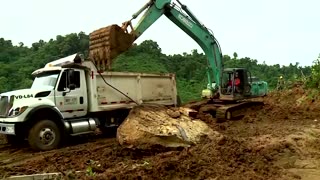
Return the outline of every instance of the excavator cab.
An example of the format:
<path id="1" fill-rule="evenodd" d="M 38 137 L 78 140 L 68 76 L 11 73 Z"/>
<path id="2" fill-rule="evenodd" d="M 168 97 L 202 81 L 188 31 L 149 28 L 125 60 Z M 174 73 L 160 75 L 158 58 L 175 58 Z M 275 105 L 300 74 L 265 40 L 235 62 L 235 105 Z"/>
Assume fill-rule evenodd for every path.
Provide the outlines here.
<path id="1" fill-rule="evenodd" d="M 220 99 L 223 100 L 239 100 L 244 99 L 251 96 L 251 88 L 250 84 L 251 78 L 251 73 L 245 69 L 243 68 L 227 68 L 223 70 L 221 78 L 220 95 Z"/>

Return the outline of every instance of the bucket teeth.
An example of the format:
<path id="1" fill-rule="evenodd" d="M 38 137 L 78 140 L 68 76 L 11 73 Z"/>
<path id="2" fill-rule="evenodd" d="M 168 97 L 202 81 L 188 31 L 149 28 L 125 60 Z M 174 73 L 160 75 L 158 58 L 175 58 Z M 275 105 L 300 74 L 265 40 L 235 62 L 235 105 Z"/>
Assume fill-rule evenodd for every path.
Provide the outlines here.
<path id="1" fill-rule="evenodd" d="M 98 67 L 99 70 L 108 70 L 110 69 L 114 59 L 119 55 L 130 48 L 132 44 L 134 41 L 134 36 L 131 34 L 125 32 L 120 26 L 116 25 L 112 25 L 93 31 L 89 36 L 90 41 L 89 44 L 89 55 L 90 57 Z"/>

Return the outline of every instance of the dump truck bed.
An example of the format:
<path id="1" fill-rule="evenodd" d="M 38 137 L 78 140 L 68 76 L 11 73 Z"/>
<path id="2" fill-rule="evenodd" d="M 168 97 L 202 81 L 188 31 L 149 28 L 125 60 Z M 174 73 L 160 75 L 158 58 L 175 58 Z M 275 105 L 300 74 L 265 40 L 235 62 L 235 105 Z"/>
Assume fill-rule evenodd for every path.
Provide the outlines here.
<path id="1" fill-rule="evenodd" d="M 88 77 L 89 105 L 90 103 L 89 111 L 92 112 L 111 110 L 122 108 L 131 108 L 136 105 L 141 104 L 151 103 L 167 105 L 176 105 L 177 101 L 177 97 L 176 80 L 174 74 L 150 74 L 142 73 L 120 72 L 105 72 L 100 74 L 97 72 L 92 72 Z"/>

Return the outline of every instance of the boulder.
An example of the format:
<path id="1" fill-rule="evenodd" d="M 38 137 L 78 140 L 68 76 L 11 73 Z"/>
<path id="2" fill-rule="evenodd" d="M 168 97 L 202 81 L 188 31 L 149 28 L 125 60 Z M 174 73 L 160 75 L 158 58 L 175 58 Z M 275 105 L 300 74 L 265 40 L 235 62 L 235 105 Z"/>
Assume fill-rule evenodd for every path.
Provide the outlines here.
<path id="1" fill-rule="evenodd" d="M 126 119 L 119 127 L 117 131 L 117 140 L 122 145 L 131 148 L 147 148 L 156 145 L 160 145 L 166 147 L 188 147 L 198 143 L 203 137 L 207 137 L 213 140 L 220 141 L 224 139 L 221 134 L 213 130 L 204 122 L 198 119 L 191 118 L 188 114 L 194 115 L 194 110 L 186 108 L 169 108 L 159 105 L 141 105 L 133 108 Z"/>

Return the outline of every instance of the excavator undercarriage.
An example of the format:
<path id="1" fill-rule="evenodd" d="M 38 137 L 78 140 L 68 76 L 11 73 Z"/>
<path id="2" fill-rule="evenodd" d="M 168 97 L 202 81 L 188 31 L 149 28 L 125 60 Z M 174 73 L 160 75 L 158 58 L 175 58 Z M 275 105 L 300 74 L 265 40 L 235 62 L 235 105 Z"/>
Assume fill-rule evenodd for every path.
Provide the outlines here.
<path id="1" fill-rule="evenodd" d="M 226 120 L 232 120 L 241 118 L 245 116 L 248 111 L 249 110 L 253 110 L 253 111 L 261 109 L 264 105 L 265 104 L 261 101 L 257 100 L 245 100 L 237 102 L 235 101 L 224 101 L 213 99 L 209 100 L 205 100 L 197 102 L 187 103 L 186 107 L 193 109 L 197 111 L 201 114 L 210 114 L 215 118 L 216 118 L 217 122 L 222 122 Z"/>

